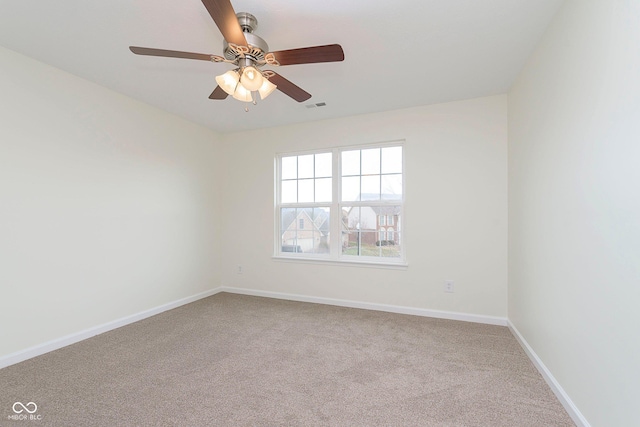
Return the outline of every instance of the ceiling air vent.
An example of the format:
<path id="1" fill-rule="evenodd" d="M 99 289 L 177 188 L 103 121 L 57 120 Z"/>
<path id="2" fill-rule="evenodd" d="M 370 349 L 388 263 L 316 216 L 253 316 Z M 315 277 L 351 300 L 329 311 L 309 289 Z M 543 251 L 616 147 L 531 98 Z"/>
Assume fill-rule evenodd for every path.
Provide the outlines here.
<path id="1" fill-rule="evenodd" d="M 305 107 L 308 109 L 319 107 L 323 107 L 327 105 L 326 104 L 325 102 L 318 102 L 320 103 L 308 104 Z"/>

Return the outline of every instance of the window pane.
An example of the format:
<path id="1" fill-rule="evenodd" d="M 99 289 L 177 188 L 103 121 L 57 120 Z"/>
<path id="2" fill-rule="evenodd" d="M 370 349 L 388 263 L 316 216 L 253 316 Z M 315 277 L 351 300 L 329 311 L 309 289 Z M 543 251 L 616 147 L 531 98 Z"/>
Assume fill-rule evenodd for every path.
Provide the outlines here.
<path id="1" fill-rule="evenodd" d="M 315 154 L 315 177 L 332 177 L 332 153 L 324 153 L 322 154 Z"/>
<path id="2" fill-rule="evenodd" d="M 358 247 L 359 237 L 358 233 L 360 226 L 360 207 L 343 207 L 343 225 L 342 250 L 342 254 L 347 255 L 358 255 Z"/>
<path id="3" fill-rule="evenodd" d="M 385 174 L 394 173 L 402 173 L 402 147 L 388 147 L 382 149 L 382 168 L 381 173 Z"/>
<path id="4" fill-rule="evenodd" d="M 289 229 L 294 230 L 296 229 L 296 223 L 293 222 L 296 217 L 296 213 L 297 209 L 295 208 L 281 208 L 281 231 L 285 231 Z"/>
<path id="5" fill-rule="evenodd" d="M 343 221 L 344 225 L 342 247 L 342 254 L 347 255 L 377 257 L 400 257 L 401 250 L 399 239 L 398 227 L 390 224 L 399 222 L 399 220 L 391 220 L 390 218 L 400 214 L 401 206 L 378 206 L 344 207 L 343 210 L 345 218 Z M 380 219 L 385 217 L 386 227 L 381 227 L 379 223 Z"/>
<path id="6" fill-rule="evenodd" d="M 399 205 L 394 206 L 380 207 L 381 212 L 387 215 L 386 239 L 380 242 L 380 256 L 385 257 L 400 257 L 401 253 L 401 247 L 399 227 L 400 222 L 401 206 Z"/>
<path id="7" fill-rule="evenodd" d="M 281 165 L 282 169 L 281 174 L 281 179 L 297 179 L 297 156 L 292 156 L 290 157 L 283 157 L 281 160 Z"/>
<path id="8" fill-rule="evenodd" d="M 321 233 L 314 231 L 312 236 L 313 240 L 313 245 L 310 249 L 309 252 L 314 253 L 328 253 L 328 248 L 329 250 L 328 244 L 323 239 Z"/>
<path id="9" fill-rule="evenodd" d="M 330 245 L 329 239 L 330 233 L 330 207 L 323 207 L 321 208 L 297 208 L 281 209 L 281 220 L 282 252 L 309 253 L 328 253 Z"/>
<path id="10" fill-rule="evenodd" d="M 380 248 L 376 245 L 378 233 L 373 231 L 361 231 L 360 235 L 360 239 L 359 254 L 357 255 L 364 256 L 379 256 Z"/>
<path id="11" fill-rule="evenodd" d="M 396 258 L 400 257 L 401 253 L 401 249 L 399 237 L 399 233 L 392 231 L 387 231 L 387 239 L 384 245 L 380 245 L 380 256 L 390 258 Z"/>
<path id="12" fill-rule="evenodd" d="M 362 150 L 362 175 L 375 174 L 380 174 L 380 149 L 376 148 L 377 149 L 372 149 Z"/>
<path id="13" fill-rule="evenodd" d="M 342 162 L 341 166 L 342 170 L 342 176 L 356 175 L 360 175 L 360 150 L 355 150 L 351 151 L 346 151 L 342 152 Z"/>
<path id="14" fill-rule="evenodd" d="M 360 207 L 343 207 L 343 221 L 347 227 L 349 232 L 355 230 L 359 228 L 360 218 Z"/>
<path id="15" fill-rule="evenodd" d="M 402 200 L 402 174 L 395 174 L 393 175 L 382 175 L 382 200 Z"/>
<path id="16" fill-rule="evenodd" d="M 292 180 L 290 181 L 283 181 L 281 188 L 281 203 L 297 203 L 297 181 Z"/>
<path id="17" fill-rule="evenodd" d="M 361 207 L 360 218 L 360 226 L 361 230 L 374 232 L 377 230 L 376 215 L 374 210 L 370 207 Z"/>
<path id="18" fill-rule="evenodd" d="M 284 252 L 301 252 L 300 251 L 297 245 L 297 227 L 298 223 L 297 219 L 298 213 L 296 208 L 283 208 L 281 211 L 281 227 L 280 231 L 281 237 L 281 251 Z"/>
<path id="19" fill-rule="evenodd" d="M 371 253 L 375 245 L 377 235 L 376 226 L 376 215 L 371 207 L 345 207 L 344 211 L 346 215 L 342 241 L 342 254 L 359 256 L 365 253 Z"/>
<path id="20" fill-rule="evenodd" d="M 303 180 L 298 180 L 298 202 L 302 203 L 307 202 L 314 202 L 314 179 L 305 179 Z"/>
<path id="21" fill-rule="evenodd" d="M 380 200 L 380 175 L 375 175 L 373 176 L 362 176 L 362 191 L 361 200 Z"/>
<path id="22" fill-rule="evenodd" d="M 342 178 L 342 201 L 356 201 L 360 200 L 360 176 L 354 177 L 346 177 Z"/>
<path id="23" fill-rule="evenodd" d="M 315 208 L 312 210 L 313 228 L 313 247 L 312 249 L 313 253 L 329 253 L 330 243 L 329 239 L 330 233 L 330 208 Z"/>
<path id="24" fill-rule="evenodd" d="M 315 202 L 331 202 L 332 198 L 332 178 L 324 178 L 320 179 L 315 179 Z"/>
<path id="25" fill-rule="evenodd" d="M 314 155 L 306 155 L 302 156 L 298 156 L 298 178 L 313 178 L 314 174 Z"/>

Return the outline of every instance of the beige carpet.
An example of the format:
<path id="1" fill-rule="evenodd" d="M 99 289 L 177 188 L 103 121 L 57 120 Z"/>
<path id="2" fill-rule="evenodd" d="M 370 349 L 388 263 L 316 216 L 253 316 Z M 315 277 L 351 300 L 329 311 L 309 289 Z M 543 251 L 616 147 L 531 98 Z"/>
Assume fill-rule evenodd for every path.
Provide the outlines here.
<path id="1" fill-rule="evenodd" d="M 573 426 L 571 420 L 507 328 L 469 323 L 222 293 L 44 355 L 0 370 L 0 425 L 43 426 L 318 426 Z M 41 420 L 9 420 L 14 402 L 36 402 Z"/>

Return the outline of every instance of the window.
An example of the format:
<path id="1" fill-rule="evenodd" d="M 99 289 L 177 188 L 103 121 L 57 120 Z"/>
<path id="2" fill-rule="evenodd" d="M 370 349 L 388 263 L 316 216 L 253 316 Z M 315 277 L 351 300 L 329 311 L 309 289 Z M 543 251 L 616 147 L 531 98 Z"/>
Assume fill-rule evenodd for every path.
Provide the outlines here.
<path id="1" fill-rule="evenodd" d="M 397 143 L 392 145 L 369 146 L 357 148 L 338 148 L 321 152 L 278 155 L 276 161 L 276 256 L 291 258 L 309 258 L 326 260 L 383 263 L 402 263 L 404 259 L 402 240 L 402 214 L 404 201 L 403 162 L 403 146 Z"/>

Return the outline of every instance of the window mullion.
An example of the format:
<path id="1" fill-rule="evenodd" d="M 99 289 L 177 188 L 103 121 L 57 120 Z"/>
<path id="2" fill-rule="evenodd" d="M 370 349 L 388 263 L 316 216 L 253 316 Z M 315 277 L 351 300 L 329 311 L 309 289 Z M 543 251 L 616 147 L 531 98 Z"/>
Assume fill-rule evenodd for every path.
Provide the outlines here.
<path id="1" fill-rule="evenodd" d="M 331 223 L 330 228 L 331 232 L 330 247 L 330 257 L 335 260 L 338 259 L 341 250 L 342 236 L 342 216 L 340 207 L 341 191 L 341 175 L 340 154 L 339 150 L 335 149 L 332 152 L 332 182 Z"/>
<path id="2" fill-rule="evenodd" d="M 377 151 L 379 151 L 379 162 L 378 169 L 379 175 L 378 179 L 379 181 L 378 192 L 380 196 L 381 201 L 382 199 L 382 150 L 381 148 Z"/>
<path id="3" fill-rule="evenodd" d="M 300 187 L 299 168 L 299 156 L 297 156 L 296 159 L 296 201 L 297 203 L 300 199 Z"/>

